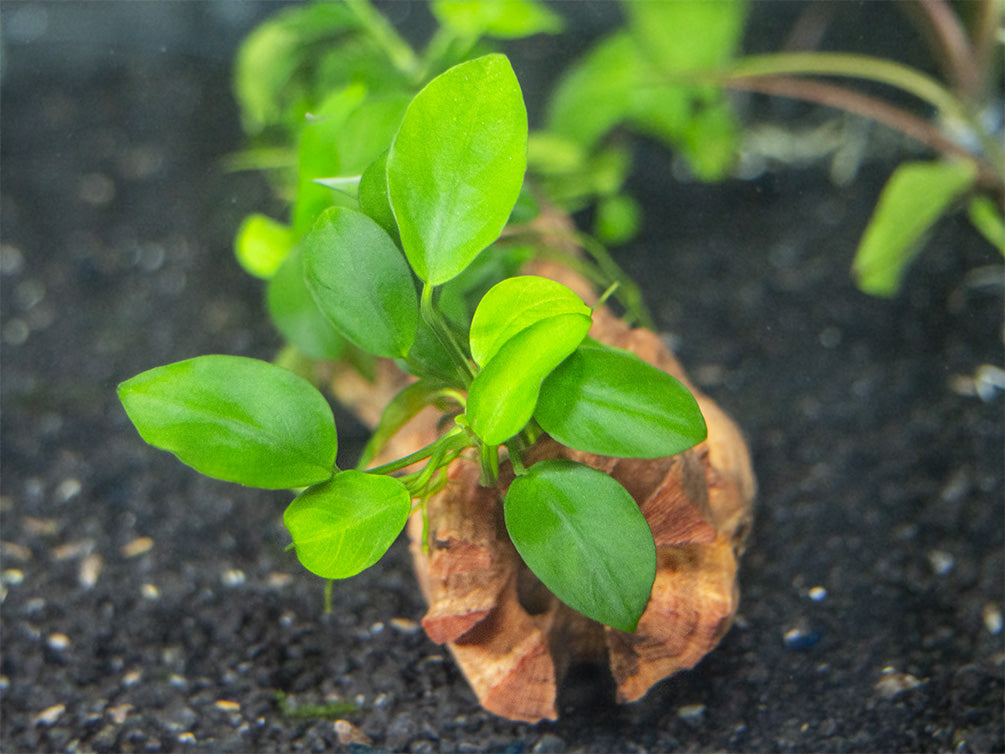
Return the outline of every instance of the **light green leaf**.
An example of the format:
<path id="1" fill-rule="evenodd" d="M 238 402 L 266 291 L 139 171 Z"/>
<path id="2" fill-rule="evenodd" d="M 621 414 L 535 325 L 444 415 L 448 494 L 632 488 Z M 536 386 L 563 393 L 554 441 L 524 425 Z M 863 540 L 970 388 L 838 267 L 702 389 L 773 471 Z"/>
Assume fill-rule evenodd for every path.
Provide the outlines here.
<path id="1" fill-rule="evenodd" d="M 931 227 L 954 203 L 971 189 L 976 178 L 976 166 L 970 162 L 903 162 L 895 171 L 882 191 L 873 215 L 860 242 L 853 265 L 853 271 L 860 289 L 875 296 L 894 296 L 899 289 L 904 270 L 920 250 L 921 240 Z"/>
<path id="2" fill-rule="evenodd" d="M 304 275 L 307 287 L 318 307 L 342 335 L 368 353 L 391 358 L 405 357 L 414 340 L 419 317 L 418 299 L 408 266 L 390 237 L 368 216 L 353 210 L 337 207 L 325 211 L 303 241 Z"/>
<path id="3" fill-rule="evenodd" d="M 387 152 L 385 151 L 368 166 L 362 174 L 358 190 L 359 208 L 385 230 L 392 239 L 400 240 L 396 223 L 388 198 L 386 168 Z"/>
<path id="4" fill-rule="evenodd" d="M 746 3 L 741 0 L 676 0 L 672 2 L 655 2 L 651 0 L 630 0 L 624 3 L 632 36 L 657 69 L 665 72 L 710 68 L 727 62 L 737 53 L 743 32 L 746 13 Z"/>
<path id="5" fill-rule="evenodd" d="M 677 454 L 704 440 L 707 435 L 706 425 L 695 398 L 678 380 L 627 352 L 582 346 L 544 379 L 534 416 L 542 428 L 560 443 L 578 450 L 616 457 L 655 458 Z"/>
<path id="6" fill-rule="evenodd" d="M 974 226 L 1001 254 L 1005 256 L 1005 219 L 1000 208 L 990 197 L 983 195 L 974 196 L 968 203 L 967 208 L 968 217 Z"/>
<path id="7" fill-rule="evenodd" d="M 324 397 L 308 381 L 268 362 L 236 356 L 212 355 L 194 358 L 149 370 L 118 385 L 118 395 L 129 417 L 146 442 L 175 454 L 182 462 L 211 477 L 255 487 L 274 489 L 304 486 L 326 480 L 332 475 L 337 449 L 337 437 L 332 411 Z"/>
<path id="8" fill-rule="evenodd" d="M 304 278 L 302 248 L 298 245 L 283 262 L 269 282 L 266 291 L 266 302 L 271 319 L 283 337 L 305 355 L 316 360 L 340 359 L 346 348 L 346 342 L 318 307 L 307 288 Z"/>
<path id="9" fill-rule="evenodd" d="M 409 515 L 411 504 L 409 493 L 402 482 L 394 478 L 348 470 L 337 473 L 330 481 L 308 488 L 288 506 L 284 514 L 284 524 L 291 533 L 297 556 L 306 569 L 323 578 L 338 579 L 351 577 L 378 562 L 403 529 Z"/>
<path id="10" fill-rule="evenodd" d="M 293 234 L 289 227 L 265 215 L 254 213 L 246 217 L 239 228 L 235 240 L 235 254 L 242 267 L 251 275 L 265 279 L 271 278 L 287 255 L 293 244 Z"/>
<path id="11" fill-rule="evenodd" d="M 533 414 L 543 379 L 577 348 L 585 336 L 592 322 L 591 317 L 580 314 L 561 314 L 540 321 L 522 330 L 503 344 L 490 361 L 476 375 L 470 386 L 466 411 L 472 430 L 488 445 L 501 444 L 523 429 Z"/>
<path id="12" fill-rule="evenodd" d="M 529 0 L 493 0 L 489 2 L 482 0 L 437 0 L 432 5 L 433 13 L 441 24 L 463 37 L 475 38 L 484 35 L 507 39 L 514 39 L 541 33 L 556 33 L 562 30 L 563 22 L 561 17 L 553 13 L 540 3 Z"/>
<path id="13" fill-rule="evenodd" d="M 469 339 L 472 357 L 478 365 L 485 366 L 504 344 L 521 331 L 541 320 L 561 314 L 578 314 L 590 316 L 590 310 L 578 295 L 564 285 L 546 278 L 528 275 L 508 278 L 493 286 L 481 300 L 472 319 Z"/>
<path id="14" fill-rule="evenodd" d="M 633 498 L 618 482 L 596 469 L 567 460 L 547 460 L 535 464 L 512 482 L 505 498 L 504 513 L 507 529 L 518 552 L 530 568 L 557 597 L 575 610 L 601 623 L 623 631 L 634 631 L 647 604 L 655 578 L 656 550 L 651 530 Z"/>
<path id="15" fill-rule="evenodd" d="M 431 81 L 410 103 L 387 158 L 387 181 L 389 197 L 406 256 L 419 278 L 430 285 L 440 285 L 463 271 L 477 254 L 497 238 L 511 213 L 520 192 L 526 167 L 527 117 L 520 87 L 508 59 L 495 53 L 455 66 Z"/>

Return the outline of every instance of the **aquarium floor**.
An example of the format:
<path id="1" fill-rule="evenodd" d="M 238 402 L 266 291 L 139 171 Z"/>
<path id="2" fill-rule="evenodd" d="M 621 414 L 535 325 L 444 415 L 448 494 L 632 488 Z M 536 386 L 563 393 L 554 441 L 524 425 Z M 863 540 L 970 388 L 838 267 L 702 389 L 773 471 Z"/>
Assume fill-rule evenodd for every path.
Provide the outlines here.
<path id="1" fill-rule="evenodd" d="M 755 525 L 742 566 L 740 616 L 719 647 L 694 669 L 659 684 L 640 703 L 618 707 L 603 670 L 576 667 L 561 694 L 559 722 L 534 725 L 506 722 L 480 709 L 448 654 L 417 628 L 424 609 L 401 541 L 380 566 L 334 587 L 332 614 L 322 613 L 322 586 L 287 553 L 281 514 L 289 497 L 208 481 L 142 443 L 115 400 L 115 383 L 151 366 L 212 351 L 271 358 L 280 343 L 262 316 L 261 285 L 238 270 L 230 250 L 230 237 L 245 212 L 277 209 L 259 175 L 225 173 L 220 160 L 241 144 L 223 67 L 137 58 L 73 76 L 6 75 L 3 89 L 2 174 L 2 649 L 0 747 L 4 751 L 275 752 L 296 751 L 527 752 L 798 751 L 1001 751 L 1003 747 L 1003 393 L 967 394 L 981 364 L 1003 365 L 1001 261 L 962 222 L 942 225 L 898 298 L 876 301 L 856 292 L 847 273 L 855 242 L 889 167 L 868 165 L 853 185 L 835 189 L 820 169 L 710 187 L 671 182 L 664 158 L 649 156 L 633 185 L 650 221 L 642 238 L 618 258 L 641 282 L 655 315 L 699 385 L 734 415 L 748 435 L 760 484 Z M 364 433 L 349 418 L 339 415 L 343 457 L 350 463 Z M 340 734 L 371 743 L 338 743 Z"/>

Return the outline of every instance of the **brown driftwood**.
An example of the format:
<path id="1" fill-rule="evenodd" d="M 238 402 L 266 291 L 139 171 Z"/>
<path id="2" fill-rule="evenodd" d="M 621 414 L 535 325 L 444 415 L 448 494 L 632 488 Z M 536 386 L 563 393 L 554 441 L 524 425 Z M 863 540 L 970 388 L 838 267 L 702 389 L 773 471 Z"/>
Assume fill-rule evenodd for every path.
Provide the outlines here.
<path id="1" fill-rule="evenodd" d="M 448 485 L 428 502 L 428 537 L 424 544 L 422 516 L 414 515 L 408 525 L 415 572 L 429 608 L 421 624 L 432 641 L 446 644 L 484 707 L 503 717 L 531 722 L 558 717 L 554 701 L 562 674 L 572 661 L 608 659 L 620 702 L 640 699 L 655 683 L 683 669 L 691 668 L 719 642 L 731 623 L 738 605 L 737 566 L 750 521 L 755 485 L 747 448 L 736 425 L 714 402 L 691 385 L 679 364 L 656 333 L 628 327 L 603 308 L 596 311 L 591 335 L 601 341 L 628 350 L 687 384 L 697 398 L 708 425 L 708 440 L 677 456 L 652 460 L 610 458 L 574 451 L 546 438 L 531 449 L 527 464 L 546 458 L 570 458 L 602 470 L 621 482 L 637 501 L 657 540 L 658 569 L 650 600 L 635 633 L 624 633 L 589 620 L 562 604 L 526 568 L 505 533 L 500 504 L 513 475 L 504 464 L 497 487 L 480 488 L 478 463 L 460 458 L 448 469 Z M 333 383 L 336 395 L 372 424 L 376 417 L 372 407 L 381 406 L 407 379 L 384 363 L 376 383 L 363 384 L 349 372 L 336 373 Z M 436 411 L 425 410 L 391 441 L 381 458 L 401 457 L 434 440 L 438 433 Z M 561 280 L 589 302 L 595 297 L 588 284 L 561 266 L 538 263 L 531 272 Z"/>

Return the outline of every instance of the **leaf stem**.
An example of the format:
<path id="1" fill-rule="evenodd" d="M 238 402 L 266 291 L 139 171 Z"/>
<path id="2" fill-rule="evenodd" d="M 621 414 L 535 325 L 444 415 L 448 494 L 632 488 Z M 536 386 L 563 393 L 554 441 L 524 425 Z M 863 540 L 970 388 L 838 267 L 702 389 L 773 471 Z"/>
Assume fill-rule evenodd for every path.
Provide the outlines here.
<path id="1" fill-rule="evenodd" d="M 474 376 L 474 370 L 463 350 L 440 313 L 436 309 L 432 299 L 433 287 L 424 283 L 420 300 L 420 307 L 421 315 L 457 367 L 464 380 L 464 387 L 466 390 Z"/>
<path id="2" fill-rule="evenodd" d="M 456 427 L 433 442 L 406 456 L 383 465 L 367 469 L 366 474 L 388 474 L 398 471 L 428 458 L 439 452 L 445 453 L 453 450 L 462 449 L 468 445 L 468 441 L 464 429 L 460 427 Z"/>

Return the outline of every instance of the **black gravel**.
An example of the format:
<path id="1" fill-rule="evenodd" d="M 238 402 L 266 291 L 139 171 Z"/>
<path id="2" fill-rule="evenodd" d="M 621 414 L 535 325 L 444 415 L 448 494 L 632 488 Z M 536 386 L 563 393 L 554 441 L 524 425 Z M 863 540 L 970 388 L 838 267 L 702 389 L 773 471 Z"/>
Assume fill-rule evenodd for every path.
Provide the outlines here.
<path id="1" fill-rule="evenodd" d="M 633 185 L 650 220 L 643 238 L 622 256 L 698 382 L 737 418 L 749 435 L 760 485 L 755 531 L 742 567 L 742 604 L 737 624 L 697 669 L 661 683 L 640 703 L 617 708 L 603 672 L 578 667 L 562 692 L 560 721 L 535 726 L 505 722 L 481 710 L 449 657 L 416 627 L 423 608 L 400 541 L 380 566 L 334 588 L 334 613 L 323 615 L 321 585 L 295 563 L 280 518 L 287 497 L 205 480 L 139 440 L 114 397 L 115 383 L 151 366 L 212 351 L 271 358 L 280 343 L 262 314 L 260 285 L 240 272 L 229 250 L 233 230 L 246 212 L 276 208 L 259 176 L 224 173 L 220 159 L 242 144 L 226 77 L 234 41 L 268 5 L 232 20 L 215 56 L 193 53 L 191 32 L 209 36 L 225 4 L 196 4 L 186 27 L 110 29 L 86 43 L 67 31 L 64 6 L 50 5 L 41 31 L 27 4 L 6 3 L 2 100 L 2 492 L 2 673 L 0 677 L 0 747 L 4 751 L 408 751 L 412 752 L 903 751 L 1003 751 L 1003 729 L 1003 394 L 990 385 L 976 396 L 973 378 L 982 365 L 1002 366 L 1002 260 L 961 221 L 942 224 L 896 299 L 881 302 L 858 293 L 847 276 L 852 249 L 890 166 L 869 165 L 850 187 L 834 188 L 820 169 L 710 187 L 670 181 L 664 156 L 646 154 Z M 361 428 L 339 415 L 342 450 L 349 457 L 360 448 Z M 338 743 L 349 729 L 371 743 Z"/>

